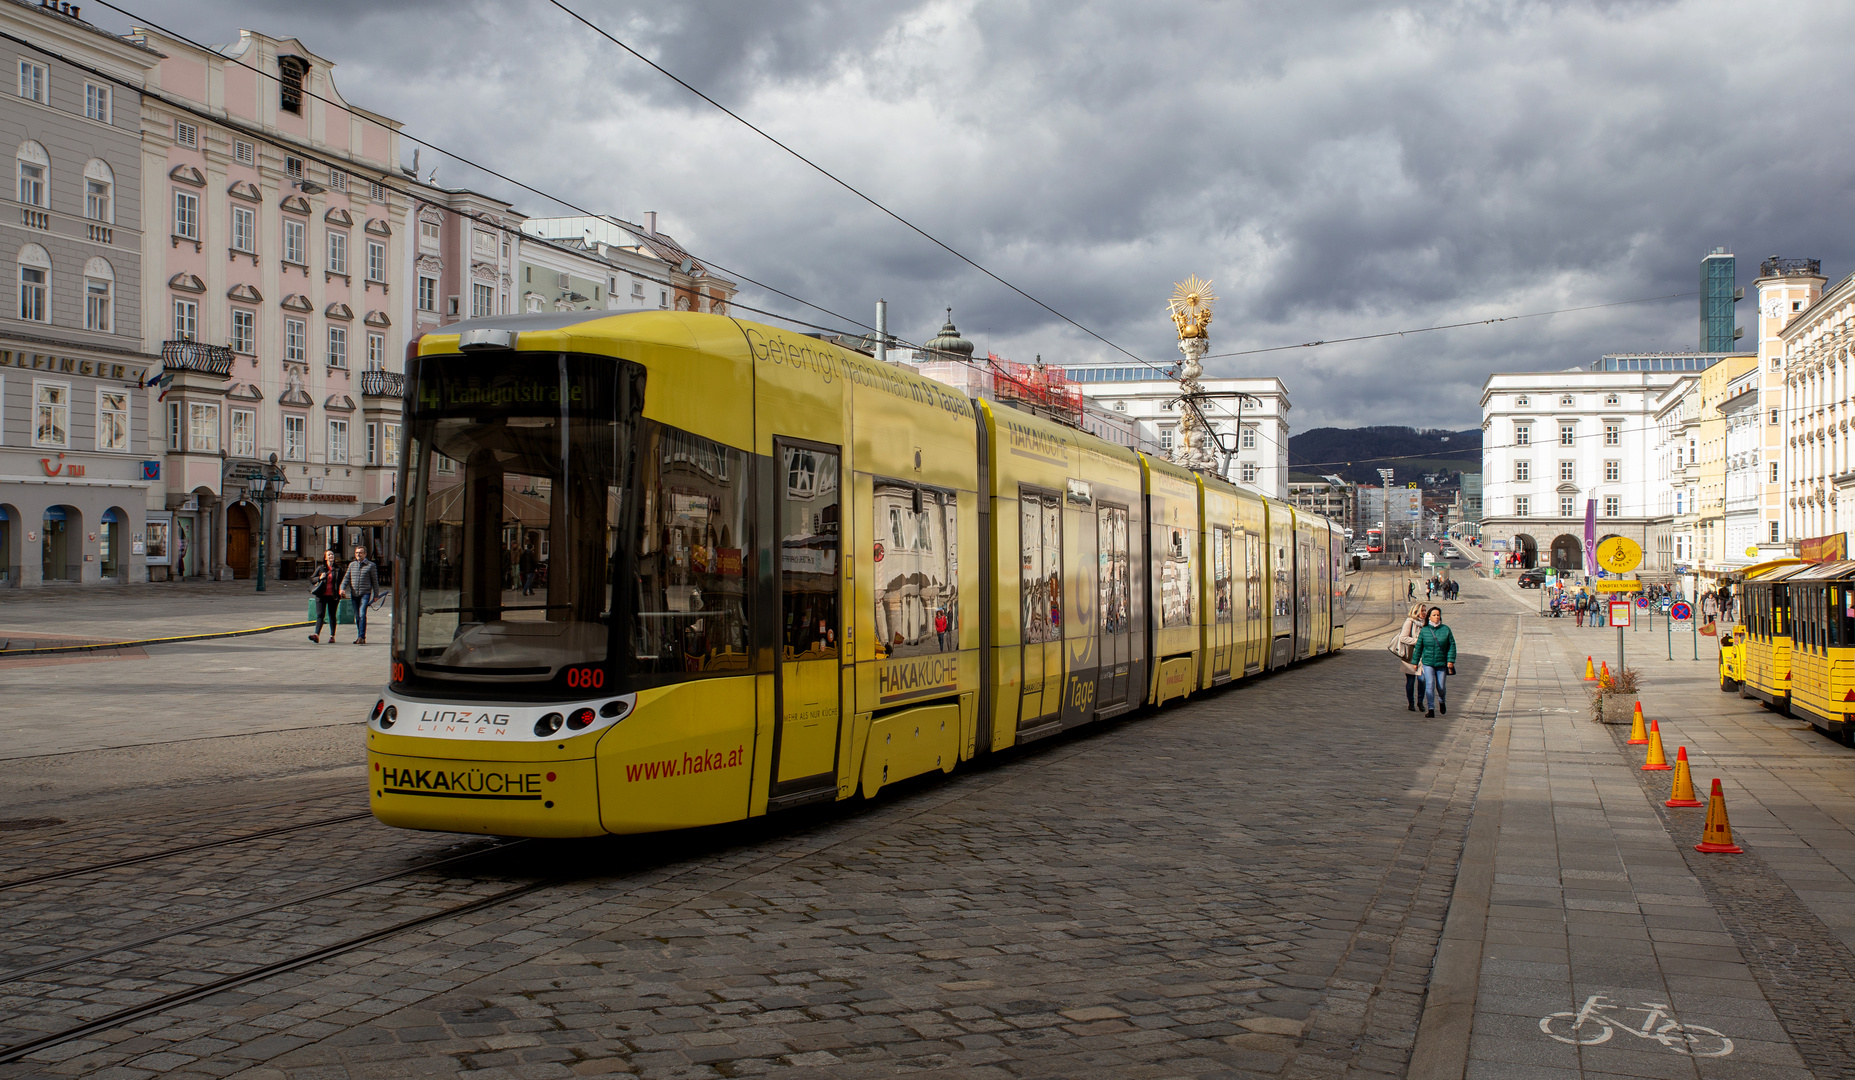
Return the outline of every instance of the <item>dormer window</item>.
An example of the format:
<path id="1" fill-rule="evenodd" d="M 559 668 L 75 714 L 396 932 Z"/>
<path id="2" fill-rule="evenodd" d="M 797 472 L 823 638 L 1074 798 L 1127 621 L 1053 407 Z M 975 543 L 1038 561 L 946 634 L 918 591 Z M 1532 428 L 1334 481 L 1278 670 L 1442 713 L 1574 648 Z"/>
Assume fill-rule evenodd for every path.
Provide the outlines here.
<path id="1" fill-rule="evenodd" d="M 278 60 L 280 71 L 280 108 L 284 111 L 301 115 L 305 78 L 309 67 L 308 62 L 297 56 L 281 56 Z"/>
<path id="2" fill-rule="evenodd" d="M 1570 395 L 1564 395 L 1559 400 L 1559 405 L 1562 407 L 1570 407 L 1574 405 L 1574 398 Z"/>
<path id="3" fill-rule="evenodd" d="M 1520 396 L 1516 398 L 1515 403 L 1516 407 L 1528 407 L 1530 404 L 1530 399 L 1526 396 Z"/>
<path id="4" fill-rule="evenodd" d="M 1605 406 L 1617 406 L 1620 402 L 1619 396 L 1613 393 L 1606 396 L 1605 401 Z"/>

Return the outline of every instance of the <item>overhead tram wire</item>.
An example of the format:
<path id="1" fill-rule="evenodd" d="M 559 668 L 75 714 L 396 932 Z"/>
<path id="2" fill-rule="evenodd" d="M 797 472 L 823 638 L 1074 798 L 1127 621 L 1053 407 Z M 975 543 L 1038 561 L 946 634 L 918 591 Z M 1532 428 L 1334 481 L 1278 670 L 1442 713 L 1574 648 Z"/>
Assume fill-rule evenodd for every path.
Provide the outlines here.
<path id="1" fill-rule="evenodd" d="M 440 154 L 558 205 L 590 217 L 604 216 L 559 196 L 535 187 L 470 158 L 400 130 L 399 137 Z M 860 321 L 757 280 L 746 274 L 691 253 L 701 263 L 728 276 L 806 307 L 819 311 L 853 326 L 874 332 L 874 328 Z M 187 36 L 105 0 L 95 0 L 99 4 L 128 18 L 132 23 L 147 26 L 206 52 L 219 52 Z M 315 156 L 305 147 L 286 143 L 242 127 L 230 119 L 187 109 L 197 115 L 221 126 L 239 127 L 242 132 L 278 147 L 313 159 L 326 166 L 332 163 Z M 731 301 L 729 305 L 822 331 L 839 332 L 835 329 Z M 504 232 L 518 233 L 530 240 L 552 243 L 472 214 L 452 211 Z M 224 60 L 280 83 L 281 77 L 240 59 L 221 55 Z M 182 104 L 129 83 L 111 80 L 177 108 L 186 108 Z M 349 112 L 348 107 L 305 88 L 301 91 L 306 96 Z M 637 274 L 647 280 L 675 288 L 674 283 L 644 274 Z M 416 200 L 420 197 L 383 184 L 395 192 Z M 364 117 L 369 122 L 384 128 L 379 121 Z"/>

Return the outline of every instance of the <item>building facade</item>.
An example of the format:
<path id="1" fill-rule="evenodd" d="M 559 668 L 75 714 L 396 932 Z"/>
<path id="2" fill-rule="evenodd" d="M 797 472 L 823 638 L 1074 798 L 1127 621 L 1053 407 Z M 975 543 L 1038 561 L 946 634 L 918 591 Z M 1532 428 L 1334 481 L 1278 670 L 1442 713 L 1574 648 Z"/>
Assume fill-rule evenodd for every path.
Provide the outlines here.
<path id="1" fill-rule="evenodd" d="M 1276 498 L 1288 499 L 1289 398 L 1284 384 L 1276 378 L 1208 378 L 1200 381 L 1210 394 L 1237 394 L 1241 397 L 1211 398 L 1203 410 L 1220 446 L 1219 460 L 1230 483 Z M 1157 432 L 1161 453 L 1170 455 L 1180 439 L 1179 383 L 1155 368 L 1120 365 L 1081 365 L 1066 368 L 1071 387 L 1102 408 L 1151 425 Z"/>
<path id="2" fill-rule="evenodd" d="M 1785 365 L 1786 343 L 1783 332 L 1793 319 L 1816 304 L 1826 283 L 1817 259 L 1790 259 L 1774 257 L 1762 261 L 1755 287 L 1757 293 L 1762 433 L 1761 458 L 1765 472 L 1761 476 L 1759 562 L 1792 554 L 1792 543 L 1800 539 L 1789 514 L 1794 493 L 1782 471 L 1789 462 L 1788 441 L 1801 428 L 1792 428 L 1786 413 L 1787 378 Z"/>
<path id="3" fill-rule="evenodd" d="M 1735 305 L 1745 294 L 1736 286 L 1736 258 L 1723 248 L 1715 248 L 1700 263 L 1700 331 L 1698 349 L 1706 353 L 1734 352 L 1743 331 L 1737 326 Z"/>
<path id="4" fill-rule="evenodd" d="M 410 201 L 403 193 L 397 122 L 347 103 L 335 86 L 332 63 L 293 40 L 243 30 L 235 44 L 205 51 L 154 30 L 137 28 L 130 37 L 164 55 L 150 75 L 142 123 L 143 213 L 148 222 L 142 295 L 146 349 L 163 354 L 164 382 L 154 449 L 164 457 L 164 486 L 149 503 L 149 522 L 166 524 L 172 538 L 166 564 L 150 563 L 150 577 L 250 577 L 262 553 L 274 570 L 283 556 L 314 557 L 334 536 L 287 522 L 319 512 L 341 519 L 383 504 L 395 495 L 396 472 L 383 448 L 398 441 L 380 426 L 397 423 L 400 400 L 377 378 L 371 403 L 361 374 L 403 371 Z M 253 483 L 274 455 L 284 481 L 273 512 L 265 514 Z"/>
<path id="5" fill-rule="evenodd" d="M 148 462 L 149 412 L 143 382 L 156 362 L 144 347 L 141 109 L 138 95 L 121 84 L 140 85 L 159 56 L 55 8 L 8 1 L 0 4 L 0 24 L 11 37 L 36 44 L 17 48 L 10 85 L 0 89 L 0 124 L 16 153 L 10 194 L 17 206 L 0 219 L 14 261 L 13 302 L 0 309 L 0 588 L 141 581 L 148 560 L 165 556 L 166 535 L 148 530 L 146 510 L 150 490 L 159 491 L 158 462 Z"/>
<path id="6" fill-rule="evenodd" d="M 1520 566 L 1548 565 L 1581 573 L 1584 567 L 1583 523 L 1587 500 L 1595 500 L 1598 539 L 1623 535 L 1643 545 L 1646 557 L 1655 550 L 1649 534 L 1661 487 L 1655 464 L 1657 399 L 1688 371 L 1703 370 L 1715 358 L 1690 354 L 1611 354 L 1589 367 L 1553 372 L 1497 373 L 1486 380 L 1481 395 L 1483 439 L 1481 536 L 1483 549 L 1494 559 L 1517 555 Z M 1667 569 L 1645 565 L 1647 572 Z"/>
<path id="7" fill-rule="evenodd" d="M 1851 349 L 1855 347 L 1855 276 L 1846 277 L 1793 314 L 1779 332 L 1783 344 L 1782 493 L 1785 527 L 1794 550 L 1809 557 L 1847 557 L 1849 532 L 1855 521 L 1855 456 L 1851 451 L 1851 417 L 1855 415 L 1855 383 L 1851 383 Z"/>
<path id="8" fill-rule="evenodd" d="M 1288 499 L 1297 508 L 1325 516 L 1356 533 L 1357 527 L 1354 520 L 1356 513 L 1354 485 L 1337 476 L 1323 476 L 1319 481 L 1291 481 L 1288 485 Z"/>
<path id="9" fill-rule="evenodd" d="M 1757 546 L 1761 540 L 1759 514 L 1762 483 L 1761 474 L 1769 471 L 1761 457 L 1762 419 L 1759 412 L 1761 372 L 1755 367 L 1730 381 L 1725 397 L 1718 407 L 1725 429 L 1724 506 L 1724 538 L 1723 571 L 1729 574 L 1752 564 L 1758 557 Z"/>

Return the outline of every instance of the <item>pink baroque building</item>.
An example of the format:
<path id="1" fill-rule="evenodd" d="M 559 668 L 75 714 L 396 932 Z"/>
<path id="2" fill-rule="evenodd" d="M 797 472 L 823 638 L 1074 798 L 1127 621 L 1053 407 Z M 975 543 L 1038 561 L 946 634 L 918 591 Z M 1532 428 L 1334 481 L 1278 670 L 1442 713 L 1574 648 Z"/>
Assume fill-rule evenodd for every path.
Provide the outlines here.
<path id="1" fill-rule="evenodd" d="M 151 493 L 148 520 L 171 522 L 170 565 L 150 568 L 150 576 L 241 578 L 254 574 L 261 557 L 286 577 L 330 543 L 344 543 L 341 526 L 290 524 L 311 515 L 346 520 L 395 497 L 413 223 L 399 156 L 399 122 L 348 104 L 335 87 L 331 62 L 296 42 L 241 29 L 237 43 L 207 52 L 152 30 L 136 28 L 130 38 L 163 56 L 150 74 L 142 114 L 144 265 L 141 300 L 146 349 L 161 355 L 165 386 L 151 388 L 151 454 L 164 456 L 164 486 Z M 280 495 L 265 508 L 265 489 Z"/>

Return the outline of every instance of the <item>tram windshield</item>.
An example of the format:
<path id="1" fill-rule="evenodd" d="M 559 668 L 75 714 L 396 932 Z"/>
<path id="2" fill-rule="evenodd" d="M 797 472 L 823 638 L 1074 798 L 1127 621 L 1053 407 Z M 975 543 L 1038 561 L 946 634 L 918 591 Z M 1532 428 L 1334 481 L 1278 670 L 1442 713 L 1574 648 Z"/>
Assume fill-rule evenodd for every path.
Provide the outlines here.
<path id="1" fill-rule="evenodd" d="M 491 354 L 427 357 L 414 360 L 408 409 L 409 451 L 398 542 L 408 588 L 401 617 L 401 651 L 422 677 L 478 682 L 540 682 L 553 680 L 574 664 L 602 664 L 607 657 L 619 559 L 621 517 L 644 381 L 641 367 L 608 357 L 498 352 Z"/>

